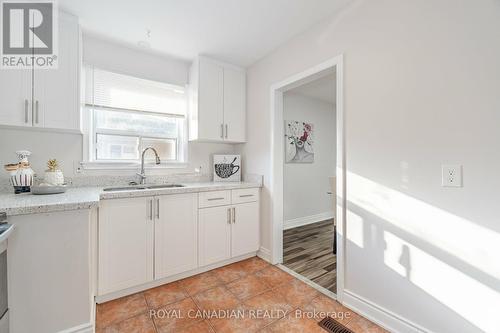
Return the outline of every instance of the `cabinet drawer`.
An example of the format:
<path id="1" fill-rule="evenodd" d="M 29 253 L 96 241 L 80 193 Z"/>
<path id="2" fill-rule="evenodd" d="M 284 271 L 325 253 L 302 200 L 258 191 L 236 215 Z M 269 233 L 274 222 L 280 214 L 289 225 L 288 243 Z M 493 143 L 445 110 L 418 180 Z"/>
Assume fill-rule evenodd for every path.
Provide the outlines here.
<path id="1" fill-rule="evenodd" d="M 213 191 L 209 192 L 199 192 L 199 208 L 216 207 L 214 206 L 231 205 L 231 195 L 230 191 Z"/>
<path id="2" fill-rule="evenodd" d="M 259 200 L 259 189 L 257 188 L 251 188 L 247 189 L 242 189 L 232 190 L 232 204 L 236 204 L 250 202 L 254 202 Z"/>

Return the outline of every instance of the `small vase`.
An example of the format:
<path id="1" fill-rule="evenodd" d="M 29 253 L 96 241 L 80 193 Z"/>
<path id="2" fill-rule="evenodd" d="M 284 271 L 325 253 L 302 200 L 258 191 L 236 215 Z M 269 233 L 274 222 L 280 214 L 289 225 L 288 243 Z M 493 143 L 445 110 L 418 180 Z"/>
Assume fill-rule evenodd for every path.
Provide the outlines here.
<path id="1" fill-rule="evenodd" d="M 45 173 L 44 178 L 44 182 L 53 185 L 60 185 L 64 184 L 64 178 L 63 174 L 61 170 L 56 170 L 52 171 L 48 170 Z"/>

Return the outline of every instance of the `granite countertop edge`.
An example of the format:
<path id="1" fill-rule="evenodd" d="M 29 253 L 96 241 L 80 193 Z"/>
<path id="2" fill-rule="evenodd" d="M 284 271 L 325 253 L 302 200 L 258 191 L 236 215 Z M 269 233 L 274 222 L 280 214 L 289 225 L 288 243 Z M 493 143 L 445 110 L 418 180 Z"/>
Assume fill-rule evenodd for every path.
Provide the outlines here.
<path id="1" fill-rule="evenodd" d="M 99 206 L 100 200 L 105 200 L 175 194 L 206 192 L 211 191 L 254 188 L 261 188 L 262 184 L 254 182 L 223 183 L 209 182 L 204 183 L 182 183 L 183 187 L 122 191 L 117 191 L 103 192 L 103 186 L 69 188 L 66 193 L 49 195 L 33 195 L 29 193 L 24 194 L 0 193 L 0 212 L 6 212 L 8 216 L 49 213 L 54 212 L 89 209 Z"/>

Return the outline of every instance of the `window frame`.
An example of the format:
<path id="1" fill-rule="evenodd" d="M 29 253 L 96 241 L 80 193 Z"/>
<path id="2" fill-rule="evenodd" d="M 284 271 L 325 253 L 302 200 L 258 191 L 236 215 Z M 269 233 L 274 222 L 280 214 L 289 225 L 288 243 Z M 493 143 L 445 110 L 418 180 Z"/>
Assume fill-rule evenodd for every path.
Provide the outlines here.
<path id="1" fill-rule="evenodd" d="M 188 148 L 188 87 L 159 82 L 175 89 L 181 89 L 184 91 L 186 100 L 186 113 L 182 115 L 130 109 L 108 107 L 85 103 L 85 89 L 81 92 L 84 94 L 81 105 L 83 141 L 83 160 L 80 164 L 83 169 L 135 169 L 140 166 L 142 139 L 156 139 L 175 140 L 176 144 L 176 160 L 161 158 L 161 165 L 156 165 L 153 159 L 149 158 L 145 159 L 145 167 L 151 169 L 174 168 L 187 168 Z M 178 129 L 178 133 L 177 137 L 165 136 L 126 130 L 98 129 L 95 113 L 98 110 L 121 112 L 126 112 L 138 114 L 146 114 L 168 118 L 176 118 L 182 120 L 177 123 Z M 135 160 L 127 159 L 122 160 L 112 159 L 97 159 L 97 134 L 106 135 L 113 135 L 127 137 L 135 137 L 139 139 L 138 150 L 139 159 Z M 83 74 L 86 68 L 95 69 L 101 70 L 128 76 L 143 80 L 143 78 L 138 77 L 113 71 L 106 70 L 89 65 L 84 65 Z M 85 86 L 85 74 L 82 75 L 83 86 Z"/>

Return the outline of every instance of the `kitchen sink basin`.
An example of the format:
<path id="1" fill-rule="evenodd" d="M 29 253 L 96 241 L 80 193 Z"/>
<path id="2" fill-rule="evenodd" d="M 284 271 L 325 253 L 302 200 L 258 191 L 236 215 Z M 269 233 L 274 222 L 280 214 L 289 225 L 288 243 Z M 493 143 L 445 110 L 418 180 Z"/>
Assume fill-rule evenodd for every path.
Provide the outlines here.
<path id="1" fill-rule="evenodd" d="M 144 190 L 148 188 L 146 187 L 139 187 L 133 186 L 130 186 L 126 187 L 116 187 L 104 188 L 103 191 L 127 191 Z"/>
<path id="2" fill-rule="evenodd" d="M 161 185 L 155 185 L 147 186 L 147 189 L 154 189 L 171 188 L 176 188 L 185 187 L 185 185 L 177 184 L 165 184 Z"/>
<path id="3" fill-rule="evenodd" d="M 184 187 L 184 185 L 178 184 L 160 184 L 158 185 L 154 185 L 136 186 L 114 187 L 105 188 L 102 190 L 106 192 L 117 191 L 134 191 L 141 190 L 154 189 L 175 188 Z"/>

